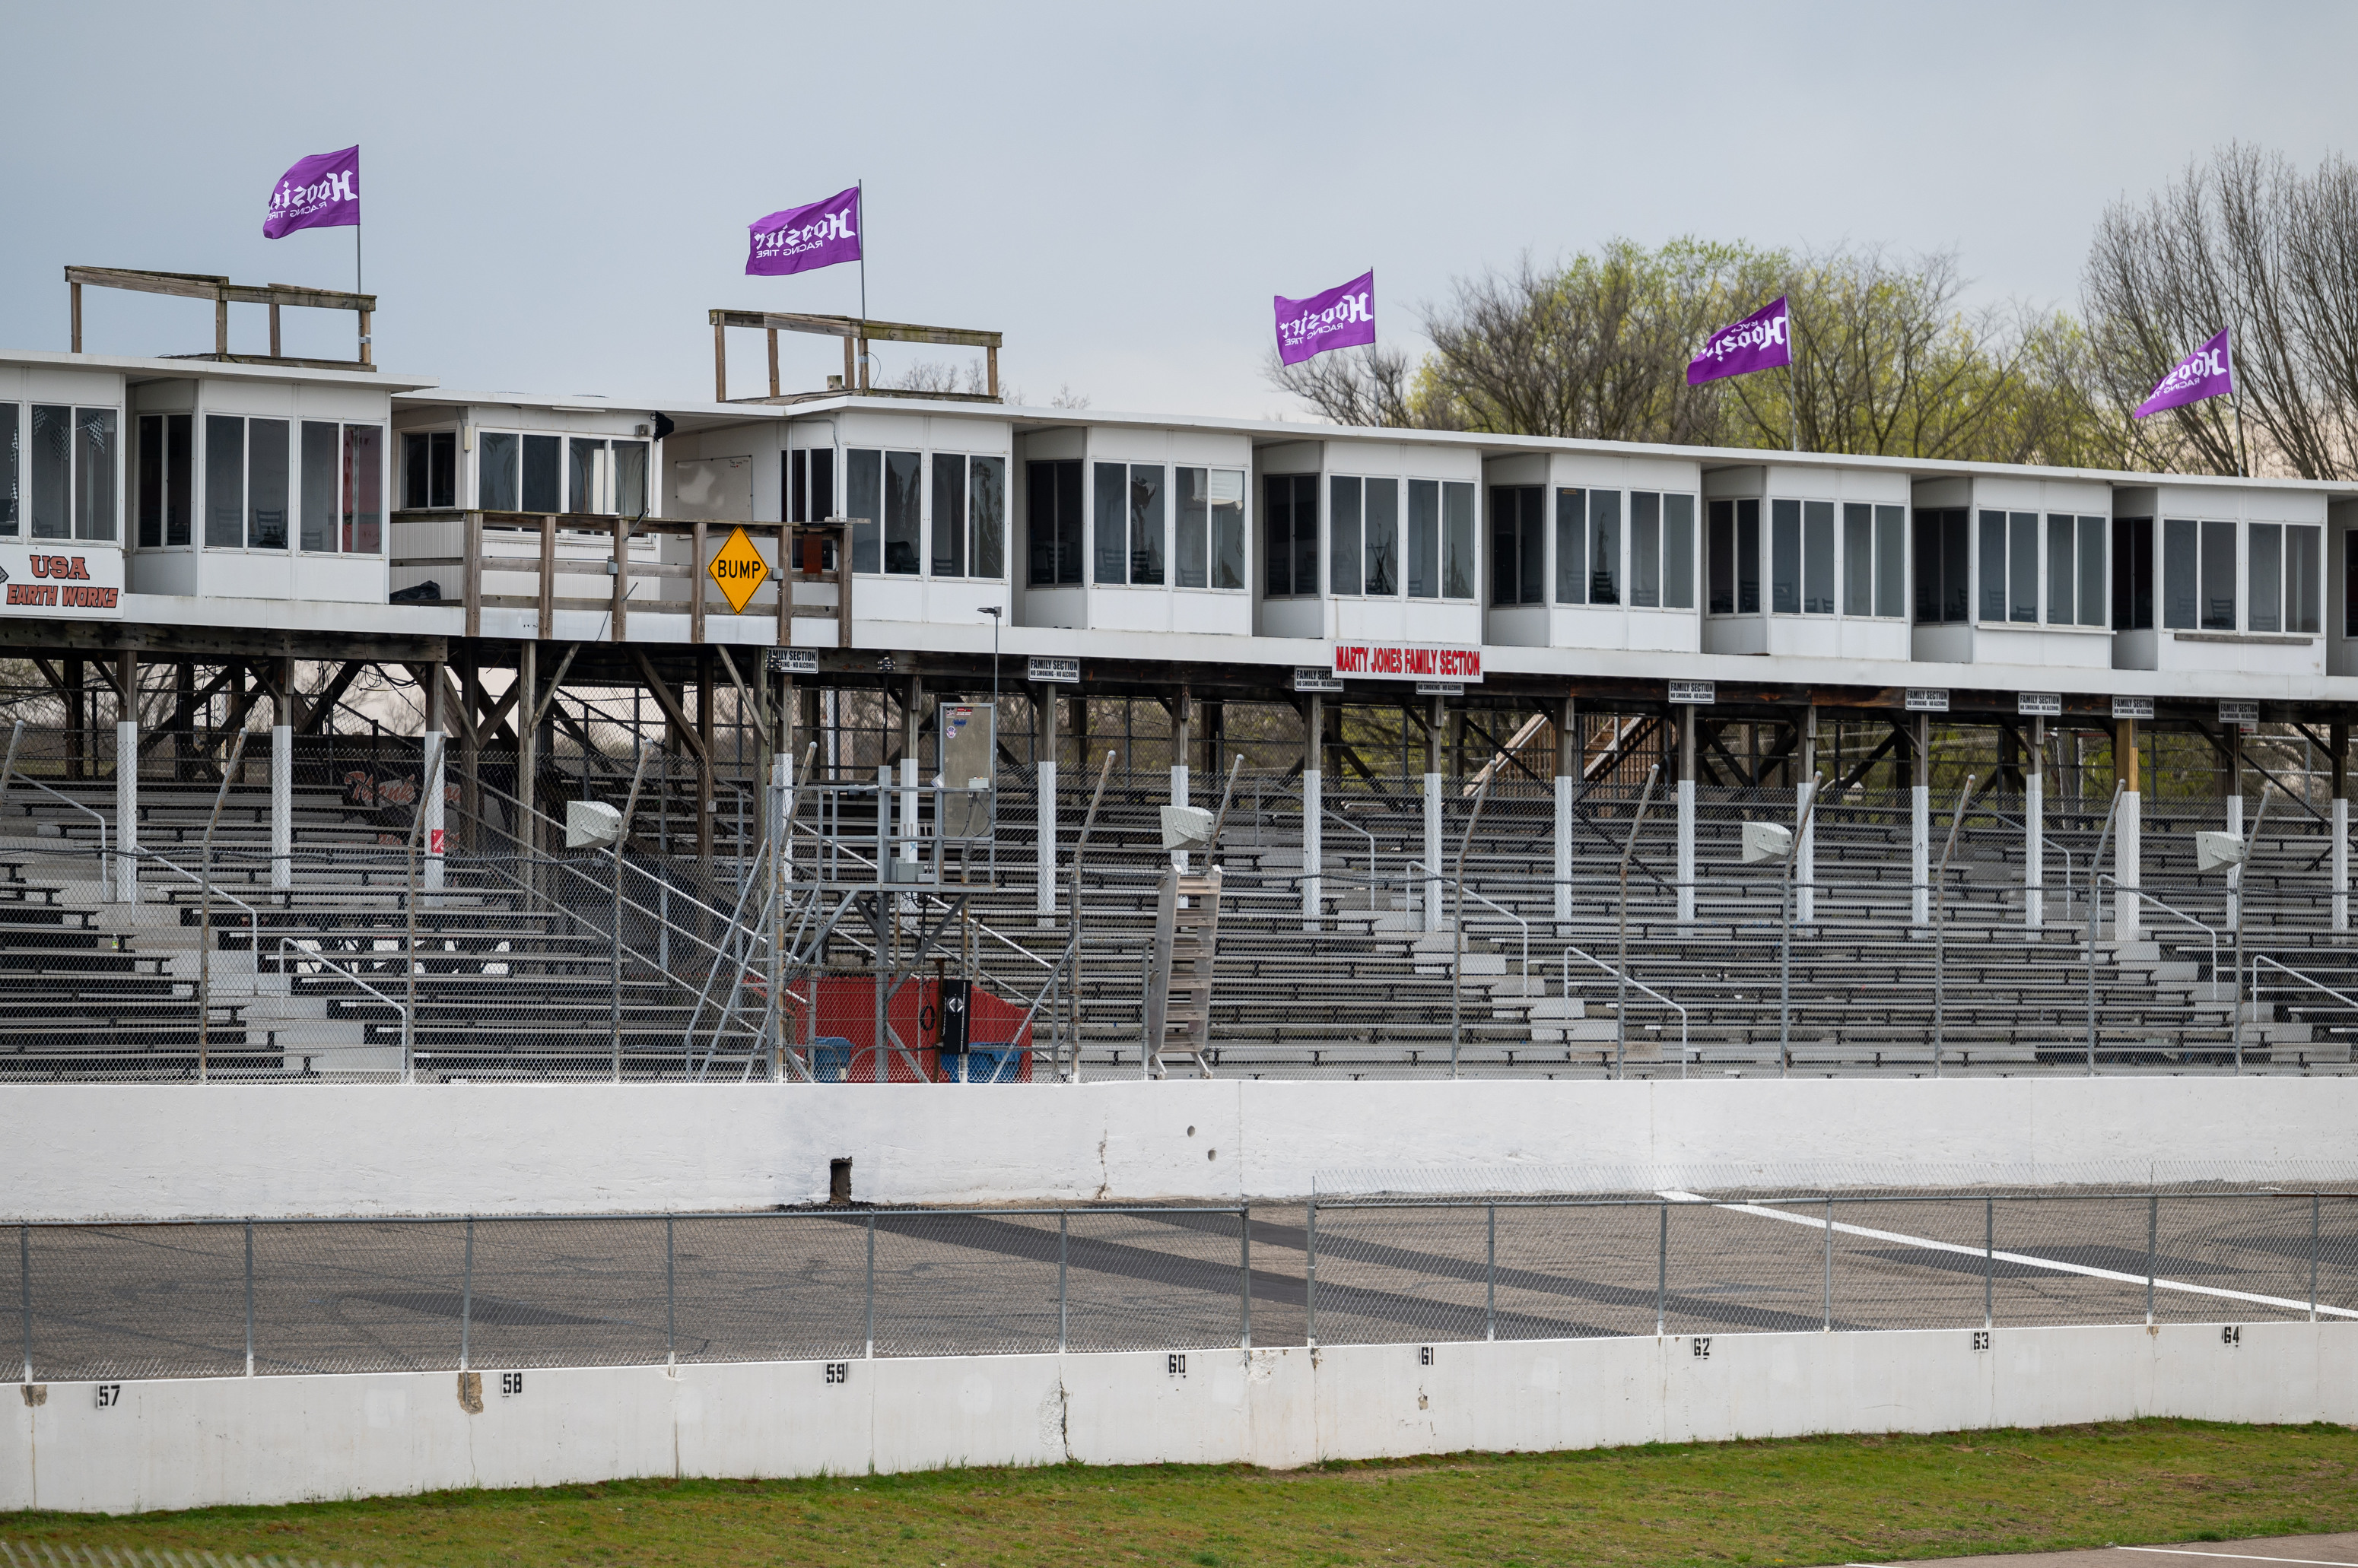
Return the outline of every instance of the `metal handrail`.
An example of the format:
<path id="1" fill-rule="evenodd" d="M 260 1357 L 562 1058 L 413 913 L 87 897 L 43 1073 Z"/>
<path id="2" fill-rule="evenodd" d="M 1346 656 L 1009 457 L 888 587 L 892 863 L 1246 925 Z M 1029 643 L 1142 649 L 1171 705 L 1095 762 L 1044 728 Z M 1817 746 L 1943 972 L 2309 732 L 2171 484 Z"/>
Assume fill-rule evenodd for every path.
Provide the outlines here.
<path id="1" fill-rule="evenodd" d="M 1689 1044 L 1689 1021 L 1687 1010 L 1669 997 L 1578 947 L 1567 943 L 1564 948 L 1563 994 L 1566 1000 L 1571 1000 L 1570 960 L 1574 955 L 1616 979 L 1617 983 L 1635 989 L 1677 1012 L 1681 1021 L 1681 1077 L 1685 1078 L 1691 1054 Z"/>
<path id="2" fill-rule="evenodd" d="M 1488 906 L 1515 922 L 1521 929 L 1521 955 L 1523 972 L 1528 976 L 1529 970 L 1530 923 L 1511 910 L 1469 887 L 1460 887 L 1456 891 L 1464 896 Z M 1419 871 L 1425 869 L 1422 861 L 1411 860 L 1405 863 L 1408 868 Z"/>
<path id="3" fill-rule="evenodd" d="M 2137 887 L 2125 886 L 2111 873 L 2098 872 L 2096 881 L 2112 883 L 2117 893 L 2132 896 L 2180 919 L 2203 932 L 2212 941 L 2212 978 L 2214 985 L 2218 965 L 2218 943 L 2220 933 L 2190 914 L 2166 903 Z"/>
<path id="4" fill-rule="evenodd" d="M 2358 1000 L 2332 988 L 2264 954 L 2254 954 L 2251 958 L 2251 986 L 2254 1008 L 2259 1007 L 2261 988 L 2258 972 L 2263 965 L 2278 970 L 2358 1011 Z"/>
<path id="5" fill-rule="evenodd" d="M 332 971 L 398 1011 L 403 1020 L 402 1046 L 406 1077 L 406 1065 L 413 1057 L 415 1046 L 414 1022 L 410 1008 L 379 990 L 352 970 L 330 958 L 319 949 L 304 947 L 302 939 L 282 936 L 277 959 L 281 974 L 291 973 L 287 968 L 290 949 L 297 956 L 298 962 L 313 964 Z"/>
<path id="6" fill-rule="evenodd" d="M 5 762 L 0 762 L 0 801 L 4 801 L 10 779 L 16 776 L 70 808 L 88 816 L 98 825 L 99 839 L 98 863 L 101 884 L 101 902 L 114 902 L 105 817 L 94 809 L 29 776 L 16 774 L 14 766 L 18 742 L 26 722 L 19 719 L 14 725 Z"/>

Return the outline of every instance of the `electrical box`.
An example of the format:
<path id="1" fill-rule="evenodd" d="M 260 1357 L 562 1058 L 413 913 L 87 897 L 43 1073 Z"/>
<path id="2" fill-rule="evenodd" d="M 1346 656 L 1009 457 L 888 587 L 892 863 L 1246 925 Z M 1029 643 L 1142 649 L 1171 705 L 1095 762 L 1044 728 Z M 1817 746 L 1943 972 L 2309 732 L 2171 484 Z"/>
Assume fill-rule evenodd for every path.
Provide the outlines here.
<path id="1" fill-rule="evenodd" d="M 941 784 L 953 793 L 942 796 L 940 832 L 946 841 L 990 840 L 994 832 L 996 756 L 995 713 L 994 705 L 944 701 L 937 708 Z"/>

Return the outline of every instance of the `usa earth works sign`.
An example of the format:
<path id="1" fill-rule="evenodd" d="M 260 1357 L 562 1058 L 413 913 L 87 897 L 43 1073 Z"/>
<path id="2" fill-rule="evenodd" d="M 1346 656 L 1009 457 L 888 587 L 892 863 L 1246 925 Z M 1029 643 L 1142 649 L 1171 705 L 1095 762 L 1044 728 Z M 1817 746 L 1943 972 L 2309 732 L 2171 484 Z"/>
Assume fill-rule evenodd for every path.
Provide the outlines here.
<path id="1" fill-rule="evenodd" d="M 1332 671 L 1338 677 L 1432 681 L 1442 680 L 1477 684 L 1482 681 L 1482 652 L 1479 646 L 1444 645 L 1384 642 L 1339 642 L 1332 645 Z"/>
<path id="2" fill-rule="evenodd" d="M 62 619 L 120 618 L 124 568 L 120 551 L 113 549 L 92 550 L 62 543 L 55 552 L 43 546 L 0 542 L 0 611 L 9 615 Z"/>

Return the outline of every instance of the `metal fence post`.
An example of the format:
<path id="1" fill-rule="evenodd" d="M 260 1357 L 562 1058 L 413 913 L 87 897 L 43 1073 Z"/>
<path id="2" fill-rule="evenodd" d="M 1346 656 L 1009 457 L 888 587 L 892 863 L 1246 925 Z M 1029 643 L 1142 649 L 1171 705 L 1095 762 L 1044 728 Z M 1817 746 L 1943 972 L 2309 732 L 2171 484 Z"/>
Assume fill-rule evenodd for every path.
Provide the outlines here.
<path id="1" fill-rule="evenodd" d="M 2148 1229 L 2147 1284 L 2146 1319 L 2149 1326 L 2154 1321 L 2154 1307 L 2156 1260 L 2158 1239 L 2158 1194 L 2149 1194 Z"/>
<path id="2" fill-rule="evenodd" d="M 475 1224 L 474 1217 L 470 1215 L 465 1221 L 460 1325 L 461 1334 L 460 1369 L 464 1372 L 470 1366 L 471 1316 L 471 1280 Z"/>
<path id="3" fill-rule="evenodd" d="M 1832 1325 L 1832 1300 L 1833 1281 L 1833 1201 L 1830 1194 L 1825 1200 L 1824 1285 L 1824 1331 L 1830 1333 Z"/>
<path id="4" fill-rule="evenodd" d="M 1058 1318 L 1059 1324 L 1057 1346 L 1060 1354 L 1066 1350 L 1068 1339 L 1068 1312 L 1067 1269 L 1069 1210 L 1059 1209 L 1058 1290 Z"/>
<path id="5" fill-rule="evenodd" d="M 1994 1329 L 1994 1196 L 1985 1196 L 1985 1330 Z"/>
<path id="6" fill-rule="evenodd" d="M 665 1218 L 666 1294 L 666 1366 L 676 1366 L 676 1273 L 674 1235 L 674 1217 L 667 1214 Z"/>
<path id="7" fill-rule="evenodd" d="M 1486 1341 L 1495 1340 L 1496 1307 L 1496 1204 L 1487 1204 L 1486 1316 Z"/>
<path id="8" fill-rule="evenodd" d="M 866 1300 L 866 1357 L 872 1359 L 874 1355 L 875 1329 L 875 1216 L 872 1210 L 867 1217 Z"/>
<path id="9" fill-rule="evenodd" d="M 1307 1206 L 1305 1305 L 1306 1328 L 1305 1340 L 1307 1347 L 1314 1350 L 1317 1344 L 1315 1324 L 1316 1243 L 1316 1204 L 1314 1196 Z"/>
<path id="10" fill-rule="evenodd" d="M 1658 1247 L 1657 1333 L 1660 1338 L 1665 1332 L 1666 1321 L 1667 1237 L 1669 1206 L 1668 1199 L 1660 1200 L 1660 1223 Z"/>
<path id="11" fill-rule="evenodd" d="M 1251 1306 L 1249 1246 L 1249 1205 L 1239 1206 L 1240 1233 L 1240 1348 L 1249 1350 L 1251 1343 L 1250 1310 Z"/>
<path id="12" fill-rule="evenodd" d="M 2309 1277 L 2309 1321 L 2314 1324 L 2318 1319 L 2318 1287 L 2320 1237 L 2320 1195 L 2313 1191 L 2311 1196 L 2311 1253 Z"/>
<path id="13" fill-rule="evenodd" d="M 29 1386 L 33 1381 L 33 1323 L 30 1282 L 29 1225 L 20 1223 L 20 1299 L 23 1365 L 23 1381 Z"/>
<path id="14" fill-rule="evenodd" d="M 244 1277 L 245 1375 L 250 1378 L 254 1375 L 254 1284 L 253 1223 L 249 1217 L 243 1224 Z"/>

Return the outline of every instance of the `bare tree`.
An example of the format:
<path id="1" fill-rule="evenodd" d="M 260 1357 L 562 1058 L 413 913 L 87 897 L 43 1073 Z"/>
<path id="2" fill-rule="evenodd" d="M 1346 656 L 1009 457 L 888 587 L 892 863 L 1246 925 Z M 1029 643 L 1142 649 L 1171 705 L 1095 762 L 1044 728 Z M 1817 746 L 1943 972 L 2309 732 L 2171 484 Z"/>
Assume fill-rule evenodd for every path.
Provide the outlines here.
<path id="1" fill-rule="evenodd" d="M 1377 427 L 1450 427 L 1420 416 L 1412 406 L 1411 388 L 1414 367 L 1406 352 L 1380 344 L 1327 352 L 1298 364 L 1283 364 L 1273 346 L 1266 352 L 1262 374 L 1271 384 L 1302 399 L 1327 419 L 1339 425 Z"/>
<path id="2" fill-rule="evenodd" d="M 2206 167 L 2190 164 L 2184 177 L 2142 202 L 2118 201 L 2101 219 L 2083 274 L 2083 304 L 2104 395 L 2125 416 L 2181 357 L 2223 328 L 2231 331 L 2244 431 L 2238 432 L 2235 406 L 2214 398 L 2139 422 L 2138 449 L 2157 464 L 2221 473 L 2277 469 L 2308 478 L 2345 478 L 2358 472 L 2358 170 L 2336 154 L 2306 178 L 2280 155 L 2231 143 Z"/>

